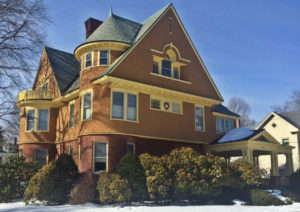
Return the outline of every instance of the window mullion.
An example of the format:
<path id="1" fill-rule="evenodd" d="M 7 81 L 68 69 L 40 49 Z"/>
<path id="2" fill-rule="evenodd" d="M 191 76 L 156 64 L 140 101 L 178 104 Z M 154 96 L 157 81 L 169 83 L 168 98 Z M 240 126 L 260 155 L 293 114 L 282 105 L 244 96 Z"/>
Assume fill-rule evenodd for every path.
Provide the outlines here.
<path id="1" fill-rule="evenodd" d="M 128 113 L 127 108 L 127 101 L 128 93 L 124 93 L 123 96 L 124 94 L 124 103 L 123 101 L 124 109 L 124 120 L 128 120 L 127 117 L 127 111 Z"/>

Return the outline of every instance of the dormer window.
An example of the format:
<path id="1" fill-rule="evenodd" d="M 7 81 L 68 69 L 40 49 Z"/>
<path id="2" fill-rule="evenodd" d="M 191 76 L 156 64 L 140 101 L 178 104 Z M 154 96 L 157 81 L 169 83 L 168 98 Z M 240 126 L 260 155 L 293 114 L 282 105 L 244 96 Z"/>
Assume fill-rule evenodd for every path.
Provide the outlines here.
<path id="1" fill-rule="evenodd" d="M 86 53 L 85 58 L 85 68 L 91 67 L 92 65 L 92 53 L 90 52 L 88 53 Z"/>
<path id="2" fill-rule="evenodd" d="M 108 50 L 102 50 L 100 51 L 99 52 L 99 65 L 108 65 L 109 63 L 109 54 Z"/>

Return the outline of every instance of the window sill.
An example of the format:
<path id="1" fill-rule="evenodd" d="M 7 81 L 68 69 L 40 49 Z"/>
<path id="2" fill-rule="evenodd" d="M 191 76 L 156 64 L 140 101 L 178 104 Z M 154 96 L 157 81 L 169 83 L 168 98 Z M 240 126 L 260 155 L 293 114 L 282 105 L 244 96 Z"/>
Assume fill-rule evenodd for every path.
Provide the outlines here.
<path id="1" fill-rule="evenodd" d="M 49 130 L 26 130 L 25 133 L 30 133 L 43 132 L 49 132 Z"/>
<path id="2" fill-rule="evenodd" d="M 170 77 L 164 76 L 160 74 L 158 74 L 151 72 L 150 74 L 155 76 L 162 77 L 163 78 L 172 80 L 184 83 L 189 84 L 193 84 L 191 82 L 178 79 Z"/>
<path id="3" fill-rule="evenodd" d="M 129 120 L 122 119 L 114 118 L 110 118 L 110 120 L 117 121 L 122 121 L 134 123 L 138 123 L 138 119 L 137 121 Z"/>
<path id="4" fill-rule="evenodd" d="M 158 109 L 150 108 L 150 110 L 155 111 L 165 112 L 174 114 L 183 115 L 183 113 L 181 112 L 179 113 L 165 110 Z"/>

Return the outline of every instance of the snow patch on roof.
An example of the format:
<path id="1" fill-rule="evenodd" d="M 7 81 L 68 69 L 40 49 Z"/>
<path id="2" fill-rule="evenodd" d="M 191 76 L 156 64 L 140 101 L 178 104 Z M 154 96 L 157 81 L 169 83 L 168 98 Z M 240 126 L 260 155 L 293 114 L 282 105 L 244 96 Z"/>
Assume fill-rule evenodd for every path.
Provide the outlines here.
<path id="1" fill-rule="evenodd" d="M 250 136 L 253 134 L 254 134 L 254 130 L 252 130 L 248 128 L 235 128 L 227 133 L 221 138 L 216 142 L 219 143 L 224 143 L 232 141 L 236 141 L 241 140 Z"/>

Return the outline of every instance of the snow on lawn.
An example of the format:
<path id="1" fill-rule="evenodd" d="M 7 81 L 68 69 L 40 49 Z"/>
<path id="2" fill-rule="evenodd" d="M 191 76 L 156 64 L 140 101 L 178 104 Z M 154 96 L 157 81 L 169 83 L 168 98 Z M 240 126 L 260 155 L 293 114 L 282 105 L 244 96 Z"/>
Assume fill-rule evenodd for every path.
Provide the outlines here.
<path id="1" fill-rule="evenodd" d="M 13 203 L 0 203 L 0 212 L 23 212 L 21 211 L 29 212 L 61 212 L 59 211 L 68 212 L 91 212 L 95 211 L 108 212 L 133 212 L 137 211 L 146 212 L 175 212 L 179 211 L 196 212 L 202 211 L 209 212 L 273 212 L 300 211 L 300 203 L 294 203 L 293 205 L 279 206 L 245 206 L 237 204 L 230 206 L 215 205 L 193 206 L 138 206 L 114 207 L 102 206 L 95 204 L 87 203 L 89 204 L 73 206 L 75 205 L 50 206 L 26 206 L 22 201 L 18 201 Z"/>

